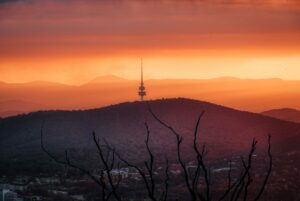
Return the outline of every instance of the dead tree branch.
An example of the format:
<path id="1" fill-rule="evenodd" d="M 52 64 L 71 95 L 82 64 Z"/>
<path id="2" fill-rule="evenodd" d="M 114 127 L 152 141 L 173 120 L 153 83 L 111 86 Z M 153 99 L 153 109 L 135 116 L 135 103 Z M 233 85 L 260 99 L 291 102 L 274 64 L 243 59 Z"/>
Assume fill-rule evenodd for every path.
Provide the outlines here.
<path id="1" fill-rule="evenodd" d="M 218 200 L 220 201 L 230 197 L 230 201 L 238 201 L 243 193 L 242 199 L 243 201 L 247 201 L 250 197 L 249 190 L 250 185 L 253 183 L 253 179 L 251 175 L 251 172 L 253 160 L 253 156 L 256 149 L 257 144 L 257 140 L 253 138 L 250 151 L 249 151 L 247 163 L 246 163 L 244 159 L 242 157 L 242 163 L 244 170 L 241 174 L 241 175 L 232 186 L 231 183 L 231 166 L 230 164 L 230 169 L 228 175 L 228 186 L 226 191 L 222 197 Z M 273 162 L 271 151 L 271 136 L 269 136 L 268 139 L 268 151 L 269 165 L 267 173 L 263 181 L 262 185 L 259 189 L 257 195 L 253 197 L 255 197 L 254 201 L 258 201 L 261 197 L 264 191 L 272 170 Z"/>
<path id="2" fill-rule="evenodd" d="M 224 192 L 219 199 L 212 198 L 212 186 L 210 169 L 206 164 L 205 159 L 206 147 L 204 142 L 202 148 L 199 144 L 199 129 L 201 121 L 204 115 L 203 111 L 197 119 L 193 133 L 193 143 L 192 147 L 195 154 L 195 158 L 196 168 L 194 174 L 189 174 L 188 166 L 183 158 L 182 149 L 183 136 L 172 127 L 163 121 L 150 109 L 149 110 L 153 117 L 157 122 L 170 131 L 176 140 L 176 154 L 177 160 L 183 172 L 184 183 L 187 191 L 190 195 L 192 201 L 208 201 L 217 200 L 221 201 L 225 200 L 236 201 L 241 200 L 246 201 L 253 197 L 253 201 L 257 201 L 261 198 L 270 177 L 273 165 L 273 158 L 271 152 L 271 136 L 268 137 L 268 150 L 267 152 L 269 161 L 267 172 L 259 189 L 256 196 L 253 196 L 254 192 L 250 195 L 249 189 L 253 181 L 252 175 L 253 159 L 258 141 L 254 138 L 251 144 L 250 150 L 246 161 L 242 157 L 242 170 L 239 176 L 235 180 L 232 176 L 232 162 L 229 160 L 229 170 L 227 176 L 228 182 Z M 157 178 L 155 176 L 155 165 L 156 159 L 150 146 L 150 130 L 148 124 L 145 122 L 146 138 L 144 142 L 148 156 L 144 163 L 143 167 L 133 164 L 119 154 L 113 146 L 112 146 L 103 138 L 103 146 L 94 131 L 92 135 L 94 143 L 96 147 L 98 156 L 103 167 L 99 179 L 88 170 L 72 162 L 66 149 L 64 160 L 58 158 L 48 151 L 45 147 L 43 140 L 43 133 L 44 123 L 41 128 L 41 148 L 49 157 L 57 163 L 63 165 L 73 168 L 90 177 L 95 183 L 101 187 L 102 191 L 102 201 L 108 201 L 112 197 L 118 201 L 122 200 L 118 192 L 120 181 L 120 172 L 116 183 L 111 173 L 118 160 L 126 165 L 135 169 L 140 175 L 145 186 L 150 200 L 155 201 L 167 201 L 169 193 L 169 162 L 166 157 L 165 179 L 163 183 L 162 192 L 160 196 L 158 196 Z M 119 169 L 120 164 L 116 165 Z M 201 189 L 200 184 L 203 185 Z"/>
<path id="3" fill-rule="evenodd" d="M 257 195 L 254 200 L 254 201 L 258 201 L 261 197 L 264 191 L 271 174 L 273 166 L 273 157 L 271 151 L 271 135 L 269 135 L 268 138 L 268 151 L 269 165 L 267 172 L 267 175 L 266 175 L 262 185 Z"/>
<path id="4" fill-rule="evenodd" d="M 154 177 L 154 166 L 155 158 L 149 144 L 150 142 L 150 131 L 149 127 L 147 123 L 145 123 L 146 133 L 146 137 L 145 144 L 146 148 L 149 158 L 148 160 L 144 162 L 145 168 L 146 170 L 130 162 L 119 154 L 119 153 L 115 152 L 117 157 L 125 164 L 130 167 L 134 168 L 140 175 L 142 178 L 144 184 L 148 193 L 148 197 L 153 201 L 158 201 L 158 200 L 162 201 L 166 201 L 168 196 L 169 186 L 169 166 L 168 159 L 166 159 L 165 177 L 164 186 L 164 190 L 162 194 L 159 199 L 157 198 L 156 191 L 156 184 L 157 182 Z M 107 145 L 108 146 L 112 148 L 110 149 L 113 149 L 112 145 L 111 147 L 106 141 Z M 149 180 L 148 178 L 149 175 Z"/>
<path id="5" fill-rule="evenodd" d="M 164 188 L 165 188 L 163 193 L 162 194 L 162 199 L 159 200 L 163 201 L 167 201 L 169 188 L 169 179 L 170 181 L 169 172 L 169 162 L 167 158 L 166 157 L 166 162 L 165 175 Z"/>
<path id="6" fill-rule="evenodd" d="M 186 187 L 191 196 L 191 200 L 194 201 L 200 200 L 203 201 L 212 201 L 213 199 L 211 193 L 211 185 L 210 170 L 206 165 L 204 161 L 204 155 L 206 150 L 204 143 L 201 153 L 198 145 L 198 135 L 199 125 L 202 118 L 204 114 L 204 111 L 200 114 L 197 120 L 194 131 L 193 148 L 196 155 L 196 159 L 197 165 L 195 173 L 193 177 L 188 174 L 187 167 L 185 163 L 182 158 L 181 150 L 181 146 L 183 139 L 182 135 L 174 129 L 174 128 L 163 121 L 149 108 L 149 110 L 155 120 L 170 131 L 175 136 L 176 140 L 176 145 L 177 159 L 182 168 L 184 176 Z M 253 182 L 250 171 L 252 167 L 253 157 L 255 150 L 256 150 L 257 140 L 253 139 L 249 153 L 247 163 L 242 159 L 243 166 L 244 170 L 241 175 L 236 181 L 232 183 L 231 173 L 232 169 L 232 165 L 230 160 L 230 166 L 229 171 L 227 176 L 228 180 L 227 188 L 225 192 L 218 200 L 221 201 L 227 199 L 231 201 L 238 201 L 243 194 L 243 200 L 246 201 L 249 196 L 249 187 Z M 264 179 L 262 186 L 259 190 L 257 195 L 254 200 L 255 201 L 259 200 L 262 194 L 269 179 L 272 168 L 271 141 L 271 136 L 269 136 L 268 141 L 268 148 L 269 166 L 266 177 Z M 200 172 L 203 171 L 204 187 L 205 191 L 204 194 L 198 191 L 199 186 Z"/>
<path id="7" fill-rule="evenodd" d="M 204 111 L 200 114 L 197 120 L 196 125 L 194 130 L 193 149 L 196 155 L 197 166 L 196 171 L 193 177 L 189 178 L 191 177 L 188 173 L 187 167 L 181 156 L 181 146 L 183 139 L 182 135 L 177 132 L 174 128 L 163 121 L 150 109 L 149 110 L 150 112 L 156 121 L 160 123 L 163 126 L 172 132 L 176 139 L 177 150 L 177 157 L 179 164 L 180 164 L 184 174 L 184 178 L 186 186 L 191 196 L 192 201 L 197 201 L 195 200 L 200 199 L 202 201 L 211 200 L 210 189 L 210 180 L 209 171 L 204 162 L 203 156 L 205 152 L 205 147 L 204 145 L 201 152 L 199 149 L 198 144 L 198 134 L 200 122 L 204 114 Z M 198 187 L 200 176 L 200 171 L 203 170 L 205 183 L 205 196 L 203 196 L 203 194 L 198 192 Z"/>
<path id="8" fill-rule="evenodd" d="M 104 201 L 108 201 L 112 195 L 114 196 L 117 201 L 121 201 L 121 199 L 117 193 L 118 183 L 116 186 L 112 180 L 111 175 L 110 173 L 114 165 L 114 157 L 115 153 L 114 152 L 112 153 L 113 157 L 113 161 L 112 159 L 110 166 L 109 161 L 104 157 L 103 152 L 103 147 L 100 146 L 99 142 L 96 138 L 94 131 L 93 134 L 93 139 L 97 148 L 102 164 L 106 167 L 102 170 L 101 169 L 100 179 L 95 176 L 88 170 L 73 163 L 70 158 L 67 150 L 65 150 L 65 159 L 63 160 L 59 159 L 47 150 L 45 147 L 43 139 L 43 135 L 44 123 L 41 128 L 40 134 L 41 136 L 41 147 L 42 151 L 46 153 L 52 160 L 59 164 L 67 166 L 78 170 L 82 173 L 86 175 L 92 180 L 99 186 L 101 187 L 102 191 L 102 198 Z M 105 176 L 104 171 L 105 173 L 106 171 L 109 182 L 109 188 L 107 185 L 104 178 Z"/>
<path id="9" fill-rule="evenodd" d="M 111 163 L 109 159 L 110 149 L 108 149 L 108 157 L 105 157 L 103 151 L 103 149 L 99 143 L 99 139 L 96 138 L 96 135 L 94 131 L 93 134 L 93 140 L 97 148 L 98 154 L 102 163 L 104 166 L 104 170 L 106 171 L 107 175 L 107 176 L 111 190 L 112 196 L 113 194 L 116 199 L 116 200 L 120 201 L 121 199 L 117 193 L 117 188 L 119 184 L 119 180 L 117 184 L 118 185 L 115 185 L 112 178 L 111 171 L 113 170 L 115 163 L 115 150 L 113 149 L 111 150 L 112 154 L 112 156 Z"/>

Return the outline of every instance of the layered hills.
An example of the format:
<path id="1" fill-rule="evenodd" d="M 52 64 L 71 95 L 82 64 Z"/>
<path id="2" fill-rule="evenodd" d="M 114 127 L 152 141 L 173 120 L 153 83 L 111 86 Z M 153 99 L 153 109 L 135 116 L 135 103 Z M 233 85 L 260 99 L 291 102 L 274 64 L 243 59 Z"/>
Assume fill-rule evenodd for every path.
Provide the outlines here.
<path id="1" fill-rule="evenodd" d="M 300 111 L 295 109 L 289 108 L 283 108 L 279 109 L 275 109 L 266 111 L 262 113 L 264 115 L 280 119 L 284 120 L 289 121 L 300 123 Z"/>
<path id="2" fill-rule="evenodd" d="M 193 99 L 202 100 L 222 105 L 240 110 L 255 112 L 260 112 L 270 110 L 276 108 L 283 108 L 287 107 L 291 108 L 300 109 L 300 92 L 300 81 L 285 80 L 277 79 L 260 79 L 256 80 L 248 79 L 241 79 L 229 77 L 224 77 L 215 79 L 201 80 L 174 79 L 158 80 L 151 79 L 145 81 L 147 93 L 147 99 L 186 97 Z M 17 114 L 26 113 L 41 110 L 67 110 L 97 108 L 128 101 L 132 101 L 137 100 L 137 91 L 140 81 L 128 80 L 114 76 L 103 76 L 96 78 L 89 82 L 79 86 L 74 86 L 40 81 L 20 84 L 0 83 L 0 113 L 1 117 L 5 117 Z"/>

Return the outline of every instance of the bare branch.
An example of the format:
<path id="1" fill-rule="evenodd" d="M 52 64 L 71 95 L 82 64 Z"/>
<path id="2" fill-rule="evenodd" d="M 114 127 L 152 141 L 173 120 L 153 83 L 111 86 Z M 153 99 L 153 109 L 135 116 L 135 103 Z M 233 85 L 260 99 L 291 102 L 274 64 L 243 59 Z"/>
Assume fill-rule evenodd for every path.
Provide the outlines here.
<path id="1" fill-rule="evenodd" d="M 155 191 L 155 183 L 153 173 L 154 175 L 153 165 L 154 167 L 154 157 L 149 146 L 149 143 L 150 131 L 147 123 L 145 123 L 145 127 L 147 132 L 146 140 L 145 143 L 149 157 L 149 165 L 146 161 L 145 164 L 148 171 L 149 177 L 150 175 L 151 192 L 151 197 L 154 197 Z"/>
<path id="2" fill-rule="evenodd" d="M 204 153 L 205 147 L 200 153 L 198 146 L 198 132 L 200 121 L 204 114 L 204 112 L 201 113 L 198 118 L 197 121 L 194 132 L 193 148 L 197 156 L 197 167 L 196 172 L 190 184 L 190 177 L 187 170 L 186 165 L 183 161 L 181 155 L 181 146 L 183 139 L 182 135 L 177 132 L 173 127 L 164 122 L 159 118 L 155 114 L 151 109 L 150 107 L 149 109 L 150 113 L 151 113 L 155 120 L 156 120 L 163 126 L 172 132 L 176 138 L 177 156 L 178 161 L 181 166 L 183 170 L 185 182 L 187 188 L 191 196 L 192 200 L 192 201 L 196 201 L 197 197 L 201 200 L 205 200 L 201 194 L 197 191 L 198 186 L 198 182 L 201 168 L 203 169 L 204 173 L 205 180 L 206 186 L 206 199 L 210 201 L 210 184 L 209 173 L 204 163 L 202 153 Z"/>
<path id="3" fill-rule="evenodd" d="M 232 162 L 230 159 L 229 164 L 229 170 L 227 176 L 228 183 L 227 188 L 225 192 L 219 199 L 219 201 L 220 201 L 224 200 L 233 188 L 237 183 L 236 182 L 233 184 L 231 184 L 232 182 L 231 174 L 232 170 Z"/>
<path id="4" fill-rule="evenodd" d="M 115 186 L 111 175 L 110 172 L 112 171 L 113 167 L 114 159 L 114 155 L 113 158 L 113 160 L 111 165 L 109 165 L 109 164 L 105 157 L 103 153 L 103 151 L 99 143 L 99 140 L 97 140 L 95 132 L 93 132 L 93 139 L 98 151 L 98 153 L 100 157 L 101 161 L 103 164 L 107 173 L 107 175 L 110 187 L 111 187 L 112 193 L 116 199 L 116 200 L 121 201 L 121 199 L 117 193 L 117 186 Z M 113 155 L 115 154 L 115 153 L 114 149 L 113 151 L 112 149 Z"/>
<path id="5" fill-rule="evenodd" d="M 166 161 L 164 186 L 159 198 L 156 197 L 157 181 L 155 175 L 155 158 L 150 146 L 150 130 L 148 124 L 145 122 L 146 134 L 145 145 L 148 156 L 148 158 L 144 163 L 145 167 L 140 167 L 131 163 L 120 155 L 105 139 L 103 139 L 104 145 L 102 145 L 100 141 L 96 136 L 95 132 L 93 132 L 93 140 L 96 146 L 98 155 L 103 166 L 101 173 L 100 178 L 96 178 L 91 172 L 73 163 L 70 158 L 68 150 L 65 150 L 65 158 L 61 160 L 49 152 L 45 147 L 43 140 L 43 134 L 44 122 L 41 128 L 41 149 L 53 160 L 59 164 L 68 166 L 78 170 L 92 179 L 97 184 L 101 187 L 102 193 L 102 200 L 107 201 L 112 197 L 118 201 L 122 200 L 120 196 L 117 192 L 121 181 L 121 175 L 120 171 L 118 173 L 118 179 L 115 184 L 113 176 L 111 173 L 116 163 L 116 157 L 129 167 L 135 168 L 142 178 L 148 193 L 148 197 L 153 201 L 167 201 L 169 190 L 169 162 L 166 157 Z M 169 125 L 156 116 L 153 111 L 149 109 L 154 119 L 164 127 L 171 131 L 171 133 L 176 137 L 176 150 L 177 160 L 183 171 L 183 175 L 185 186 L 189 193 L 192 201 L 212 201 L 213 197 L 211 193 L 211 173 L 210 168 L 205 165 L 204 156 L 206 153 L 206 147 L 204 143 L 202 147 L 199 147 L 199 128 L 204 112 L 200 114 L 195 125 L 193 136 L 193 150 L 196 155 L 196 169 L 194 174 L 189 174 L 187 166 L 182 156 L 182 145 L 183 139 L 182 135 Z M 243 169 L 240 175 L 237 179 L 232 180 L 232 162 L 229 160 L 229 170 L 227 176 L 228 182 L 227 187 L 223 195 L 217 200 L 221 201 L 225 200 L 236 201 L 243 199 L 243 201 L 247 201 L 249 194 L 249 188 L 253 181 L 251 172 L 253 156 L 256 150 L 257 140 L 254 138 L 251 145 L 251 148 L 248 154 L 247 162 L 242 158 Z M 271 136 L 268 137 L 268 147 L 269 167 L 265 178 L 254 200 L 252 201 L 258 201 L 261 197 L 265 189 L 271 173 L 273 164 L 273 158 L 271 152 Z M 204 188 L 199 188 L 199 184 L 200 179 L 204 180 Z M 119 171 L 120 169 L 120 162 L 117 166 Z M 204 189 L 203 192 L 197 192 L 201 189 Z M 107 176 L 108 183 L 105 179 L 104 176 Z"/>
<path id="6" fill-rule="evenodd" d="M 257 195 L 254 200 L 255 201 L 259 200 L 262 195 L 264 191 L 270 176 L 272 171 L 273 163 L 273 157 L 271 153 L 271 135 L 269 135 L 268 138 L 268 151 L 269 163 L 269 167 L 267 173 L 267 174 L 261 187 Z"/>
<path id="7" fill-rule="evenodd" d="M 257 142 L 258 141 L 254 138 L 252 142 L 250 152 L 249 151 L 248 157 L 247 166 L 242 158 L 242 162 L 245 170 L 242 175 L 234 189 L 230 200 L 233 201 L 238 200 L 238 199 L 240 195 L 242 190 L 243 190 L 245 183 L 245 179 L 249 172 L 252 166 L 252 161 L 253 155 L 256 149 Z"/>
<path id="8" fill-rule="evenodd" d="M 160 200 L 163 201 L 167 201 L 169 189 L 169 179 L 170 181 L 169 172 L 169 163 L 167 157 L 166 159 L 166 163 L 165 174 L 165 178 L 164 182 L 165 188 Z"/>
<path id="9" fill-rule="evenodd" d="M 203 155 L 205 147 L 203 145 L 203 148 L 201 152 L 199 151 L 198 144 L 198 133 L 200 121 L 204 114 L 204 111 L 203 111 L 198 118 L 196 124 L 194 132 L 193 148 L 197 156 L 197 166 L 195 174 L 193 178 L 192 179 L 192 186 L 194 193 L 199 195 L 198 192 L 198 183 L 200 174 L 201 166 L 203 159 Z M 202 196 L 199 198 L 202 199 Z"/>
<path id="10" fill-rule="evenodd" d="M 148 175 L 149 173 L 150 181 L 147 179 L 146 172 L 141 168 L 131 163 L 123 157 L 117 152 L 115 152 L 116 155 L 120 160 L 121 161 L 128 166 L 133 168 L 136 169 L 142 178 L 145 185 L 146 189 L 148 193 L 148 197 L 153 201 L 157 201 L 156 197 L 155 196 L 155 183 L 156 183 L 154 179 L 154 156 L 151 150 L 149 145 L 150 135 L 150 131 L 148 126 L 146 122 L 145 125 L 145 126 L 147 133 L 145 143 L 146 148 L 149 156 L 149 161 L 146 161 L 144 162 Z M 108 144 L 105 140 L 106 145 L 112 149 L 114 149 Z"/>
<path id="11" fill-rule="evenodd" d="M 67 151 L 65 152 L 66 156 L 65 155 L 66 159 L 65 161 L 60 160 L 50 153 L 45 147 L 43 141 L 43 133 L 44 123 L 41 128 L 40 135 L 41 133 L 41 149 L 54 161 L 59 164 L 68 166 L 78 170 L 90 177 L 94 182 L 101 186 L 102 186 L 101 182 L 87 170 L 83 168 L 72 163 L 71 162 L 68 156 Z"/>
<path id="12" fill-rule="evenodd" d="M 150 112 L 154 118 L 155 119 L 162 125 L 168 129 L 176 136 L 177 140 L 178 141 L 182 141 L 182 139 L 181 135 L 174 130 L 173 127 L 170 126 L 157 117 L 151 109 L 150 107 L 149 110 Z"/>
<path id="13" fill-rule="evenodd" d="M 102 191 L 102 198 L 104 201 L 108 201 L 111 195 L 114 195 L 115 199 L 119 201 L 121 201 L 121 199 L 118 195 L 116 191 L 116 187 L 113 183 L 110 173 L 112 166 L 108 167 L 108 162 L 103 155 L 102 149 L 99 144 L 99 140 L 96 140 L 95 133 L 93 133 L 93 138 L 98 150 L 100 156 L 102 156 L 101 159 L 102 162 L 105 166 L 105 170 L 108 174 L 107 175 L 109 179 L 109 183 L 112 190 L 112 191 L 109 190 L 104 180 L 104 172 L 102 169 L 101 173 L 100 178 L 95 177 L 92 173 L 84 168 L 79 166 L 75 164 L 71 161 L 67 150 L 65 150 L 65 160 L 61 160 L 56 157 L 48 151 L 45 147 L 43 140 L 43 134 L 44 124 L 43 122 L 41 129 L 40 134 L 41 132 L 41 149 L 54 161 L 59 164 L 71 167 L 78 170 L 92 179 L 95 183 L 101 187 Z M 106 192 L 108 192 L 108 195 L 106 195 Z"/>

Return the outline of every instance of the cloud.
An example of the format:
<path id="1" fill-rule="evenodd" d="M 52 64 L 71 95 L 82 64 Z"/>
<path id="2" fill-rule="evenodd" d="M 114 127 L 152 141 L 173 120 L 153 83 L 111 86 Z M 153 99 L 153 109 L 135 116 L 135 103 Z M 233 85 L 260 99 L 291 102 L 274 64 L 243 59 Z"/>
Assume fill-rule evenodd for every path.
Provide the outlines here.
<path id="1" fill-rule="evenodd" d="M 163 49 L 169 50 L 194 49 L 203 50 L 218 49 L 222 50 L 235 48 L 240 49 L 246 48 L 269 49 L 299 49 L 300 19 L 300 6 L 289 6 L 296 1 L 266 0 L 225 0 L 179 1 L 164 0 L 150 1 L 126 0 L 121 1 L 77 0 L 45 0 L 41 1 L 33 0 L 17 3 L 0 5 L 0 45 L 5 48 L 0 48 L 1 56 L 19 56 L 56 54 L 73 55 L 91 54 L 96 55 L 117 53 L 129 51 L 157 51 Z"/>
<path id="2" fill-rule="evenodd" d="M 97 74 L 101 74 L 100 69 L 106 68 L 108 72 L 115 72 L 116 67 L 124 67 L 124 71 L 118 73 L 122 76 L 128 72 L 130 78 L 136 76 L 129 70 L 139 65 L 136 58 L 142 55 L 150 66 L 156 68 L 155 72 L 161 74 L 160 68 L 183 68 L 177 76 L 181 76 L 188 66 L 193 75 L 199 67 L 210 69 L 217 66 L 215 71 L 218 75 L 220 69 L 231 68 L 233 73 L 250 60 L 248 68 L 265 69 L 281 68 L 283 66 L 298 68 L 300 51 L 300 7 L 298 1 L 280 0 L 188 0 L 89 0 L 21 0 L 19 1 L 1 1 L 0 8 L 0 69 L 1 79 L 9 81 L 26 81 L 38 79 L 52 80 L 66 82 L 72 77 L 76 77 L 72 82 L 80 82 L 77 77 L 81 77 L 84 71 L 88 74 L 89 79 Z M 271 58 L 266 62 L 256 62 L 258 58 Z M 274 64 L 273 58 L 278 59 Z M 282 59 L 291 57 L 296 59 Z"/>

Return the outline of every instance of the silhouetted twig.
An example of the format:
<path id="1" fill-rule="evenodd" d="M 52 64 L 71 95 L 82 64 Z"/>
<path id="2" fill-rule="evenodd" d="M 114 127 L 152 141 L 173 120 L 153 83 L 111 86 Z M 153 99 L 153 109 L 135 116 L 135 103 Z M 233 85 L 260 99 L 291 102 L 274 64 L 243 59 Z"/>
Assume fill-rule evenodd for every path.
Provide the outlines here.
<path id="1" fill-rule="evenodd" d="M 259 200 L 262 195 L 264 191 L 270 176 L 272 171 L 273 165 L 273 157 L 271 153 L 271 135 L 269 135 L 268 138 L 268 149 L 267 153 L 268 151 L 269 162 L 269 166 L 267 171 L 267 175 L 266 175 L 262 185 L 257 195 L 254 200 L 255 201 Z"/>
<path id="2" fill-rule="evenodd" d="M 159 200 L 166 201 L 167 199 L 169 188 L 169 176 L 168 171 L 169 173 L 169 166 L 167 158 L 166 161 L 165 177 L 164 186 L 164 190 L 162 194 L 160 199 L 157 198 L 156 193 L 156 184 L 157 182 L 154 177 L 154 163 L 155 159 L 149 144 L 150 140 L 150 132 L 149 127 L 147 123 L 145 123 L 146 133 L 146 137 L 145 144 L 149 158 L 148 160 L 144 162 L 145 167 L 146 171 L 136 165 L 133 164 L 119 154 L 120 153 L 115 152 L 118 157 L 124 164 L 137 170 L 137 171 L 140 175 L 141 176 L 144 183 L 150 199 L 150 200 L 155 201 Z M 112 146 L 110 146 L 107 142 L 107 145 L 113 149 Z M 147 175 L 149 175 L 149 179 L 148 180 Z"/>
<path id="3" fill-rule="evenodd" d="M 205 152 L 205 147 L 204 145 L 201 151 L 200 151 L 198 147 L 198 134 L 200 122 L 204 114 L 204 111 L 200 114 L 197 120 L 194 131 L 193 148 L 194 151 L 196 155 L 196 159 L 197 163 L 196 171 L 192 178 L 189 177 L 191 177 L 188 173 L 186 165 L 182 158 L 181 153 L 181 146 L 183 139 L 182 135 L 177 132 L 173 127 L 164 122 L 149 108 L 150 113 L 151 113 L 155 120 L 156 120 L 162 125 L 168 129 L 172 132 L 176 139 L 176 144 L 177 150 L 176 148 L 178 162 L 180 164 L 184 174 L 184 178 L 186 186 L 191 196 L 192 201 L 196 201 L 198 199 L 203 200 L 201 201 L 210 200 L 210 180 L 209 171 L 205 164 L 203 159 L 203 155 Z M 205 197 L 200 193 L 198 191 L 198 185 L 200 177 L 200 171 L 203 170 L 205 183 Z"/>
<path id="4" fill-rule="evenodd" d="M 117 193 L 117 188 L 119 184 L 119 177 L 118 179 L 118 183 L 115 185 L 112 178 L 111 172 L 113 169 L 115 161 L 115 150 L 113 149 L 108 149 L 108 155 L 109 156 L 105 157 L 101 146 L 99 143 L 99 139 L 96 138 L 96 135 L 94 131 L 93 133 L 93 140 L 97 148 L 99 157 L 100 157 L 102 164 L 104 165 L 107 176 L 111 190 L 111 192 L 118 201 L 122 200 L 121 199 Z M 112 158 L 110 162 L 109 157 L 110 150 L 112 153 Z"/>
<path id="5" fill-rule="evenodd" d="M 57 158 L 46 149 L 43 140 L 43 133 L 44 123 L 41 128 L 41 148 L 49 157 L 59 164 L 65 165 L 78 170 L 88 176 L 97 184 L 102 188 L 102 201 L 108 201 L 112 197 L 118 201 L 122 201 L 121 197 L 118 193 L 118 189 L 120 184 L 120 171 L 119 173 L 117 182 L 115 182 L 111 173 L 118 159 L 126 165 L 135 169 L 141 176 L 147 191 L 149 199 L 153 201 L 168 201 L 169 183 L 170 179 L 169 174 L 169 162 L 166 157 L 165 178 L 163 182 L 164 187 L 160 196 L 158 196 L 157 183 L 158 182 L 155 177 L 155 158 L 150 146 L 150 130 L 148 124 L 145 122 L 146 134 L 145 145 L 147 152 L 148 158 L 144 163 L 144 168 L 138 166 L 130 162 L 119 154 L 113 146 L 111 146 L 104 138 L 103 141 L 104 145 L 101 145 L 99 138 L 97 138 L 95 132 L 92 133 L 94 143 L 96 146 L 98 155 L 103 168 L 100 172 L 100 178 L 95 177 L 91 172 L 84 168 L 73 163 L 70 158 L 67 149 L 65 152 L 65 159 L 63 160 Z M 210 169 L 205 165 L 204 156 L 206 153 L 206 147 L 204 143 L 201 149 L 199 146 L 198 137 L 200 123 L 203 116 L 204 112 L 200 114 L 195 125 L 193 136 L 193 150 L 196 156 L 195 160 L 196 164 L 195 174 L 189 174 L 187 166 L 182 156 L 182 146 L 183 138 L 181 134 L 174 129 L 174 128 L 163 121 L 150 109 L 149 110 L 155 120 L 170 131 L 175 136 L 176 142 L 176 150 L 177 160 L 183 171 L 183 175 L 185 186 L 191 197 L 191 201 L 210 201 L 214 200 L 211 193 L 211 180 Z M 256 150 L 257 140 L 253 139 L 248 155 L 247 162 L 242 158 L 243 169 L 240 175 L 237 179 L 232 179 L 232 162 L 229 160 L 229 170 L 227 176 L 228 183 L 224 192 L 219 199 L 214 199 L 221 201 L 225 200 L 236 201 L 240 200 L 247 201 L 249 198 L 249 190 L 250 186 L 253 182 L 251 171 L 252 167 L 254 153 Z M 263 182 L 257 193 L 253 201 L 257 201 L 261 198 L 271 174 L 273 163 L 273 158 L 271 152 L 271 135 L 268 138 L 268 151 L 269 165 L 266 176 L 264 177 Z M 204 179 L 203 188 L 200 188 L 199 180 Z M 120 163 L 117 166 L 119 171 Z M 203 192 L 198 192 L 202 189 Z"/>
<path id="6" fill-rule="evenodd" d="M 162 192 L 162 197 L 161 201 L 167 201 L 169 188 L 169 179 L 170 181 L 169 172 L 169 163 L 167 157 L 166 160 L 166 164 L 165 173 L 165 177 L 164 186 L 165 184 L 164 189 L 165 187 L 163 194 Z"/>
<path id="7" fill-rule="evenodd" d="M 149 108 L 150 112 L 156 121 L 166 128 L 172 132 L 176 139 L 176 145 L 177 159 L 183 170 L 184 178 L 187 189 L 191 196 L 191 200 L 194 201 L 200 200 L 203 201 L 212 201 L 210 172 L 204 161 L 204 155 L 206 151 L 204 143 L 201 153 L 198 147 L 198 135 L 199 125 L 204 113 L 203 111 L 198 117 L 194 131 L 193 148 L 196 155 L 196 159 L 197 165 L 195 173 L 192 178 L 188 173 L 187 168 L 185 163 L 182 158 L 181 153 L 181 146 L 183 138 L 174 128 L 163 121 Z M 249 187 L 253 181 L 250 171 L 252 167 L 252 161 L 255 150 L 256 150 L 257 140 L 253 139 L 248 157 L 247 163 L 242 159 L 243 166 L 244 170 L 241 175 L 233 184 L 232 181 L 231 175 L 232 167 L 231 160 L 229 164 L 230 165 L 228 175 L 227 174 L 228 184 L 225 193 L 217 200 L 221 201 L 227 199 L 231 201 L 238 201 L 243 192 L 243 200 L 246 201 L 249 196 Z M 264 191 L 264 190 L 272 170 L 271 140 L 271 136 L 269 136 L 268 141 L 268 148 L 269 166 L 268 171 L 261 188 L 259 189 L 258 193 L 254 201 L 258 201 Z M 205 184 L 204 188 L 205 190 L 204 195 L 198 192 L 199 186 L 200 173 L 201 169 L 203 171 L 203 175 Z"/>
<path id="8" fill-rule="evenodd" d="M 94 131 L 93 134 L 93 139 L 97 148 L 102 164 L 106 167 L 102 171 L 101 169 L 100 178 L 95 177 L 90 171 L 73 163 L 72 162 L 70 158 L 67 150 L 65 150 L 65 160 L 61 160 L 56 157 L 48 151 L 45 147 L 43 140 L 43 135 L 44 123 L 41 128 L 41 149 L 53 160 L 57 163 L 63 165 L 65 165 L 78 170 L 92 179 L 95 183 L 101 187 L 102 191 L 102 198 L 104 201 L 108 201 L 110 199 L 111 195 L 113 195 L 117 201 L 121 201 L 121 199 L 117 193 L 117 189 L 119 184 L 119 182 L 115 185 L 111 177 L 111 170 L 113 169 L 114 163 L 114 157 L 115 153 L 114 152 L 112 153 L 113 157 L 113 158 L 110 165 L 109 164 L 109 159 L 104 157 L 102 148 L 99 143 L 99 140 L 97 140 Z M 104 172 L 106 172 L 108 177 L 109 185 L 109 189 L 107 185 L 104 178 Z"/>

